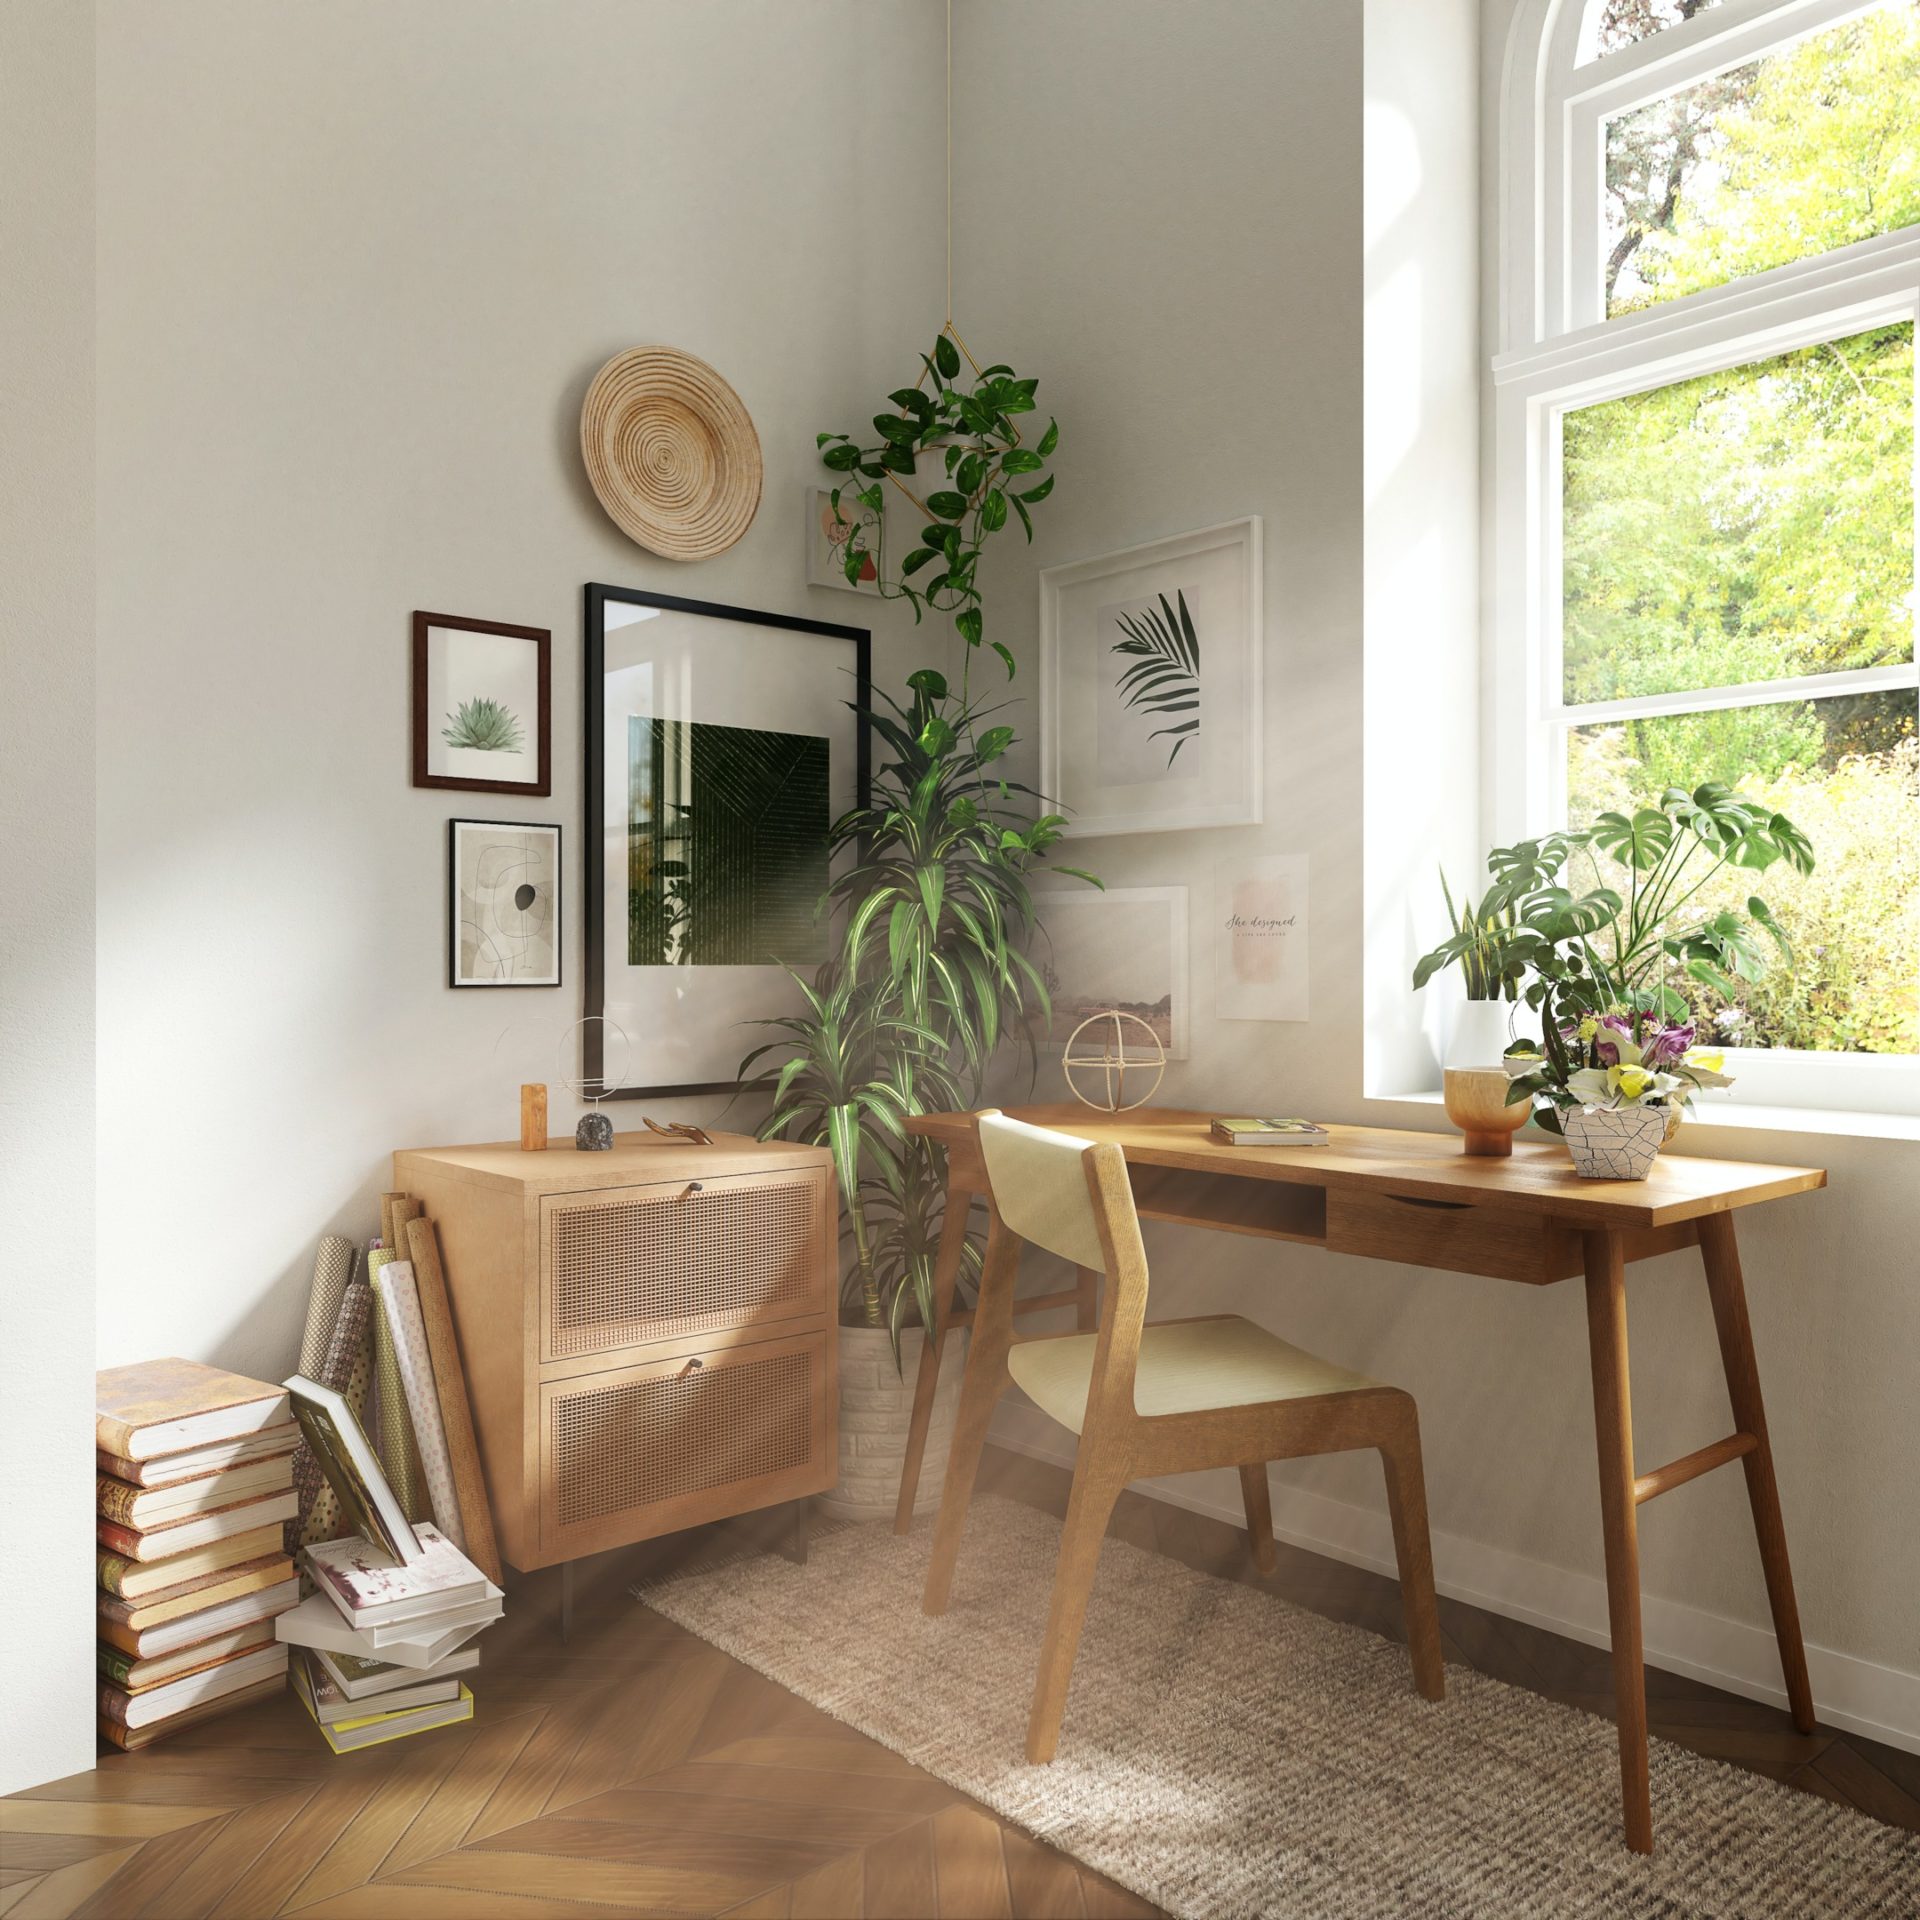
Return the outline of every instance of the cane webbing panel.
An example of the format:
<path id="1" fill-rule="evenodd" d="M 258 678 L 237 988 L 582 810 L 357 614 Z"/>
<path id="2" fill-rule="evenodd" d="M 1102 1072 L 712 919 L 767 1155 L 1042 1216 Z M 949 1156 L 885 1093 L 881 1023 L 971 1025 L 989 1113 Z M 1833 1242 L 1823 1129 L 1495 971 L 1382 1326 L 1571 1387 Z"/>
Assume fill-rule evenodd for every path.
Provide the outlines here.
<path id="1" fill-rule="evenodd" d="M 551 1406 L 551 1469 L 555 1522 L 562 1528 L 697 1493 L 754 1481 L 806 1466 L 813 1455 L 814 1354 L 790 1349 L 765 1358 L 717 1362 L 554 1397 Z"/>
<path id="2" fill-rule="evenodd" d="M 805 1178 L 719 1184 L 638 1195 L 615 1204 L 556 1206 L 549 1216 L 548 1353 L 566 1357 L 738 1325 L 790 1306 L 797 1313 L 814 1303 L 822 1284 L 816 1181 Z"/>

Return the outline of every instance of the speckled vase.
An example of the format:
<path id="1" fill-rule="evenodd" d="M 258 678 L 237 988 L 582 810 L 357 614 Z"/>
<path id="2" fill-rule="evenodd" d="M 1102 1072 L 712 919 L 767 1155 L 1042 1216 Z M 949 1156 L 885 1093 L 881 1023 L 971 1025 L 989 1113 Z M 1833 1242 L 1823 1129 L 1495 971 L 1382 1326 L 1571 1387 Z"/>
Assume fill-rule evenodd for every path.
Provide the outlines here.
<path id="1" fill-rule="evenodd" d="M 576 1128 L 576 1149 L 583 1152 L 611 1151 L 613 1143 L 613 1129 L 610 1117 L 596 1109 L 582 1116 Z"/>
<path id="2" fill-rule="evenodd" d="M 1633 1106 L 1617 1109 L 1567 1109 L 1559 1116 L 1576 1173 L 1589 1179 L 1634 1180 L 1646 1178 L 1667 1133 L 1668 1111 L 1661 1107 Z"/>

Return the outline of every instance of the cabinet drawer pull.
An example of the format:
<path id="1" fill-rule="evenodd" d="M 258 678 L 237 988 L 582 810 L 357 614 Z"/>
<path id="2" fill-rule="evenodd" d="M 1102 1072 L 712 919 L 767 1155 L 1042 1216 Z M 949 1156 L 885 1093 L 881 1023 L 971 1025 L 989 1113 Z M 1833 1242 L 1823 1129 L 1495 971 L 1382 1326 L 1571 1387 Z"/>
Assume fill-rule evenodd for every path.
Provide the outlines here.
<path id="1" fill-rule="evenodd" d="M 683 1199 L 704 1191 L 704 1183 L 696 1180 L 690 1182 L 685 1189 L 682 1196 Z"/>
<path id="2" fill-rule="evenodd" d="M 683 1367 L 678 1377 L 685 1378 L 694 1372 L 703 1368 L 704 1364 L 703 1360 L 697 1356 L 689 1359 Z"/>

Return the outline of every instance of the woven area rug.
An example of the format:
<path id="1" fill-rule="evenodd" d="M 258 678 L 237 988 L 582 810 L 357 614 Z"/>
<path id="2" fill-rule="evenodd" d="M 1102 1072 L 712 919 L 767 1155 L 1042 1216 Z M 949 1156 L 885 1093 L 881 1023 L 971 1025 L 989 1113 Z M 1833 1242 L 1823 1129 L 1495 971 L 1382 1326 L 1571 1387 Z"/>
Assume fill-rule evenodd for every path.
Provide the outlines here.
<path id="1" fill-rule="evenodd" d="M 919 1610 L 931 1525 L 902 1540 L 883 1524 L 818 1531 L 805 1566 L 769 1554 L 681 1574 L 638 1591 L 660 1613 L 1177 1916 L 1317 1920 L 1502 1916 L 1907 1920 L 1920 1913 L 1920 1837 L 1659 1741 L 1652 1750 L 1655 1856 L 1631 1856 L 1621 1841 L 1612 1724 L 1459 1667 L 1447 1668 L 1448 1699 L 1428 1704 L 1413 1691 L 1405 1651 L 1387 1640 L 1110 1538 L 1103 1552 L 1056 1762 L 1024 1765 L 1024 1731 L 1060 1532 L 1052 1517 L 1005 1499 L 980 1499 L 971 1514 L 948 1616 L 930 1621 Z"/>

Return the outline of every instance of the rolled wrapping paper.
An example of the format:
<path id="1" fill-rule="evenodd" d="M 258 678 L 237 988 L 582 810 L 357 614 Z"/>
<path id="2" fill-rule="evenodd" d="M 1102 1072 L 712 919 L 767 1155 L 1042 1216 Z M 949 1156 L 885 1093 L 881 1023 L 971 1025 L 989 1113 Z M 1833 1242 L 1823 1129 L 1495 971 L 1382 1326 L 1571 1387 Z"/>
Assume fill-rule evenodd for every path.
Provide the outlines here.
<path id="1" fill-rule="evenodd" d="M 425 1487 L 435 1525 L 464 1552 L 467 1546 L 413 1269 L 408 1261 L 398 1259 L 384 1267 L 379 1279 L 381 1302 L 410 1413 Z"/>
<path id="2" fill-rule="evenodd" d="M 363 1318 L 359 1341 L 348 1368 L 346 1384 L 339 1389 L 356 1417 L 365 1427 L 372 1377 L 372 1311 Z M 334 1539 L 351 1530 L 332 1486 L 323 1478 L 308 1519 L 301 1529 L 298 1544 L 313 1544 Z M 371 1302 L 370 1290 L 362 1282 L 356 1290 Z"/>
<path id="3" fill-rule="evenodd" d="M 345 1393 L 365 1346 L 374 1301 L 366 1284 L 353 1281 L 345 1289 L 325 1355 L 311 1378 L 321 1385 Z M 301 1542 L 334 1536 L 312 1533 L 325 1481 L 321 1468 L 310 1447 L 302 1442 L 295 1460 L 295 1486 L 299 1502 L 298 1529 Z M 325 1488 L 329 1501 L 332 1491 Z"/>
<path id="4" fill-rule="evenodd" d="M 297 1371 L 307 1378 L 318 1378 L 317 1370 L 323 1365 L 348 1283 L 352 1279 L 358 1252 L 353 1242 L 342 1236 L 330 1233 L 319 1241 Z"/>
<path id="5" fill-rule="evenodd" d="M 430 1506 L 418 1460 L 417 1444 L 396 1352 L 386 1314 L 382 1309 L 373 1315 L 373 1374 L 379 1409 L 377 1451 L 394 1493 L 410 1522 L 430 1518 Z M 392 1248 L 381 1248 L 368 1255 L 369 1283 L 376 1297 L 383 1299 L 384 1269 L 399 1257 Z"/>

